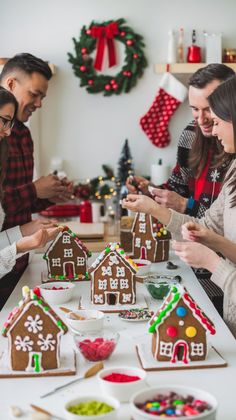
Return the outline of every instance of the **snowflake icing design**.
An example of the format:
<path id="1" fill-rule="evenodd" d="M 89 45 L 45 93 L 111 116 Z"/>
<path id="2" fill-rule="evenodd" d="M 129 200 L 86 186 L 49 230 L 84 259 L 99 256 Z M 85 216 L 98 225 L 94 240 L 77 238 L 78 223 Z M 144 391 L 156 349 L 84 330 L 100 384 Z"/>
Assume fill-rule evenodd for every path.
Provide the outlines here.
<path id="1" fill-rule="evenodd" d="M 22 337 L 18 335 L 17 335 L 15 340 L 14 343 L 16 347 L 17 352 L 18 351 L 22 350 L 23 352 L 32 351 L 33 347 L 33 340 L 31 340 L 29 336 Z"/>
<path id="2" fill-rule="evenodd" d="M 35 334 L 38 332 L 43 330 L 43 322 L 40 318 L 40 315 L 38 314 L 37 313 L 34 319 L 30 314 L 27 318 L 27 320 L 24 325 L 28 330 L 29 332 L 33 332 Z"/>
<path id="3" fill-rule="evenodd" d="M 38 339 L 37 343 L 40 347 L 41 352 L 42 351 L 46 351 L 48 350 L 53 351 L 55 348 L 56 341 L 53 337 L 53 335 L 49 333 L 49 335 L 48 333 L 45 339 L 43 336 L 43 334 L 39 334 L 38 336 L 39 340 Z"/>
<path id="4" fill-rule="evenodd" d="M 212 180 L 212 182 L 216 182 L 220 175 L 220 174 L 217 170 L 216 168 L 215 170 L 211 172 L 210 176 Z"/>

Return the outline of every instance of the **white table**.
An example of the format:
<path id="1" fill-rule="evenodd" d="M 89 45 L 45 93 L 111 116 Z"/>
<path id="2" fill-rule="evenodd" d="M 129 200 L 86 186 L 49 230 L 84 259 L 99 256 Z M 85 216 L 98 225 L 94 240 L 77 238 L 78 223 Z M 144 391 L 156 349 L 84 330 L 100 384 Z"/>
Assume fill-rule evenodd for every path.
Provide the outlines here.
<path id="1" fill-rule="evenodd" d="M 217 334 L 211 337 L 211 342 L 228 363 L 228 367 L 222 368 L 209 368 L 209 369 L 148 372 L 147 381 L 150 386 L 173 384 L 187 385 L 204 389 L 215 395 L 219 403 L 218 420 L 236 420 L 235 399 L 236 357 L 236 341 L 228 329 L 194 276 L 192 270 L 171 254 L 171 261 L 178 263 L 179 269 L 174 271 L 166 270 L 166 263 L 156 264 L 157 271 L 181 275 L 190 293 L 200 306 L 215 323 Z M 63 418 L 63 407 L 65 402 L 79 395 L 95 393 L 98 397 L 100 392 L 96 377 L 90 378 L 68 387 L 64 390 L 44 399 L 40 399 L 40 395 L 75 378 L 73 375 L 65 377 L 51 377 L 0 379 L 0 420 L 10 420 L 9 409 L 10 405 L 17 405 L 26 411 L 22 419 L 29 419 L 30 404 L 35 404 L 52 412 Z M 135 344 L 140 337 L 147 333 L 147 323 L 136 323 L 126 322 L 118 319 L 117 314 L 110 314 L 106 323 L 120 332 L 120 341 L 110 360 L 104 363 L 106 367 L 122 365 L 139 366 L 135 350 Z M 10 311 L 20 299 L 22 286 L 28 284 L 31 288 L 40 283 L 40 274 L 46 267 L 41 255 L 36 254 L 0 314 L 0 320 L 1 326 L 6 319 Z M 130 420 L 129 403 L 121 405 L 118 418 L 122 420 Z M 76 285 L 76 293 L 78 297 L 89 286 L 89 282 L 82 282 Z M 0 341 L 0 351 L 5 345 L 7 339 L 1 336 Z M 78 376 L 85 368 L 84 362 L 78 366 Z M 75 300 L 64 306 L 75 307 L 79 301 Z M 138 283 L 138 290 L 144 290 L 144 286 Z M 58 313 L 62 315 L 62 311 L 55 307 Z"/>

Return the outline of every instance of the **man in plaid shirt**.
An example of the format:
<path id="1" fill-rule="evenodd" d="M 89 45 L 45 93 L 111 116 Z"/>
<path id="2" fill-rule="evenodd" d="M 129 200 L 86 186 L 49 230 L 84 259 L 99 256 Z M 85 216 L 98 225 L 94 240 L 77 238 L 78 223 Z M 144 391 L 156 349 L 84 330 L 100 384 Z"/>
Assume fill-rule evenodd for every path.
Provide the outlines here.
<path id="1" fill-rule="evenodd" d="M 30 224 L 32 213 L 38 212 L 46 208 L 54 202 L 64 201 L 70 197 L 71 193 L 71 184 L 64 181 L 60 181 L 56 175 L 50 175 L 40 178 L 33 183 L 33 170 L 34 166 L 33 151 L 33 143 L 29 129 L 24 124 L 36 109 L 42 107 L 42 100 L 46 95 L 49 81 L 52 75 L 51 70 L 47 63 L 40 59 L 31 55 L 26 53 L 17 55 L 8 61 L 3 68 L 0 78 L 0 84 L 5 88 L 13 93 L 19 104 L 17 116 L 17 120 L 8 139 L 9 149 L 6 166 L 6 173 L 3 185 L 4 193 L 4 197 L 2 205 L 5 212 L 5 218 L 2 230 L 10 228 L 17 225 L 24 225 L 24 236 L 32 233 L 32 223 Z M 0 282 L 0 309 L 16 284 L 28 263 L 28 254 L 16 260 L 17 262 L 12 272 L 3 277 Z"/>
<path id="2" fill-rule="evenodd" d="M 195 217 L 201 218 L 212 203 L 217 197 L 219 193 L 223 179 L 231 161 L 231 157 L 223 152 L 221 147 L 212 135 L 213 122 L 211 116 L 207 98 L 214 89 L 222 82 L 235 74 L 230 68 L 222 64 L 211 64 L 195 72 L 191 77 L 189 83 L 189 101 L 192 111 L 194 119 L 183 131 L 179 140 L 177 152 L 177 161 L 168 180 L 153 191 L 155 195 L 155 200 L 160 204 L 166 207 L 171 208 L 181 213 L 186 213 Z M 194 269 L 195 273 L 206 292 L 220 313 L 222 314 L 223 306 L 223 293 L 221 289 L 210 280 L 211 273 L 203 269 Z M 147 180 L 136 175 L 134 178 L 140 190 L 150 184 Z M 137 192 L 136 188 L 132 184 L 132 180 L 127 179 L 126 185 L 130 192 Z"/>

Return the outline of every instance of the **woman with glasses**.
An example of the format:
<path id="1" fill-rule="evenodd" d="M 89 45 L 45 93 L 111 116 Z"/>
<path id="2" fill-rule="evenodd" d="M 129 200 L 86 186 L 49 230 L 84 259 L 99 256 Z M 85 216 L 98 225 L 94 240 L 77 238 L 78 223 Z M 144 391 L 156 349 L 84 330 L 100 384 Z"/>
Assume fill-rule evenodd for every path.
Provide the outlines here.
<path id="1" fill-rule="evenodd" d="M 141 195 L 136 195 L 130 194 L 123 201 L 123 206 L 133 211 L 144 212 L 150 214 L 161 221 L 171 233 L 177 234 L 183 231 L 184 240 L 197 241 L 202 243 L 190 242 L 179 242 L 174 241 L 173 247 L 179 257 L 189 264 L 196 267 L 203 267 L 209 269 L 212 273 L 211 280 L 224 290 L 224 319 L 233 334 L 236 338 L 236 217 L 236 101 L 236 76 L 233 77 L 219 85 L 210 95 L 208 99 L 210 105 L 213 122 L 213 129 L 212 134 L 218 138 L 222 145 L 226 153 L 231 154 L 233 161 L 225 177 L 224 183 L 218 198 L 206 212 L 204 217 L 199 219 L 184 215 L 167 208 L 161 206 L 151 198 Z M 217 255 L 218 251 L 226 258 L 225 260 Z"/>
<path id="2" fill-rule="evenodd" d="M 0 232 L 0 278 L 12 269 L 15 264 L 17 257 L 21 254 L 45 245 L 47 241 L 54 237 L 58 233 L 60 229 L 56 227 L 52 222 L 37 220 L 22 226 L 17 226 L 7 230 Z M 8 149 L 7 142 L 7 138 L 11 133 L 18 106 L 17 102 L 13 94 L 1 87 L 0 88 L 0 229 L 2 227 L 5 215 L 1 205 L 4 192 L 2 187 L 5 174 L 5 166 L 7 159 Z M 30 234 L 28 237 L 28 231 Z"/>

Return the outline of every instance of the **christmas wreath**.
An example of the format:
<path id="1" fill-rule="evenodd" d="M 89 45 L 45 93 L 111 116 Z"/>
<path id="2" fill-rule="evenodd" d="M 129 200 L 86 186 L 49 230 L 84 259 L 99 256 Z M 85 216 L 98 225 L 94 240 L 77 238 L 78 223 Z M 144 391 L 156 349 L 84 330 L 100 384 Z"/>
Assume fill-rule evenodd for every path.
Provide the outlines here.
<path id="1" fill-rule="evenodd" d="M 75 56 L 68 52 L 69 61 L 72 65 L 73 70 L 75 75 L 80 78 L 80 86 L 85 87 L 89 93 L 94 93 L 103 92 L 105 96 L 109 96 L 113 94 L 119 94 L 123 92 L 128 93 L 136 84 L 138 79 L 142 76 L 144 69 L 148 64 L 143 51 L 144 44 L 142 40 L 144 38 L 136 33 L 129 27 L 125 25 L 125 19 L 117 19 L 119 20 L 99 23 L 92 21 L 88 28 L 83 25 L 79 40 L 73 39 L 75 51 Z M 116 66 L 115 41 L 119 41 L 125 45 L 125 62 L 120 72 L 113 76 L 98 73 L 102 68 L 105 47 L 107 46 L 108 50 L 109 67 Z M 96 56 L 94 61 L 90 54 L 96 49 Z"/>

